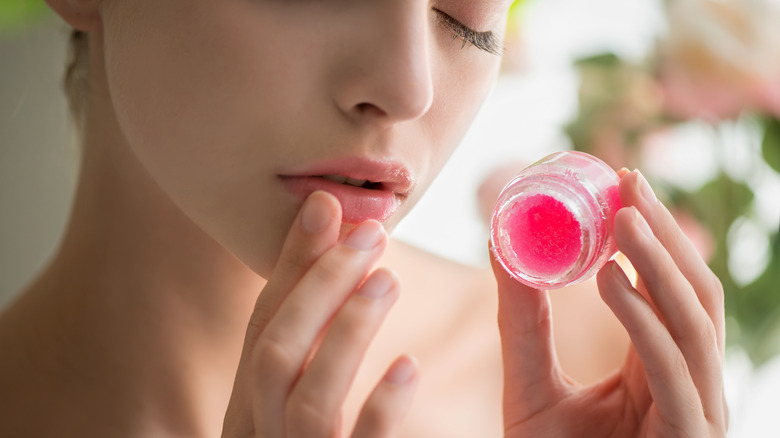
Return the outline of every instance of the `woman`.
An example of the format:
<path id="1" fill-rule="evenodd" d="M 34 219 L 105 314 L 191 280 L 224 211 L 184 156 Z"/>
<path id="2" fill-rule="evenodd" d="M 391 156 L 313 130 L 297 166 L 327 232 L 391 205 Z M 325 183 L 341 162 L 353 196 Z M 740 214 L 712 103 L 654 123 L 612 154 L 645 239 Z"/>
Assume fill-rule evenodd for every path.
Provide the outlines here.
<path id="1" fill-rule="evenodd" d="M 641 276 L 636 290 L 613 262 L 599 273 L 600 295 L 627 330 L 633 345 L 622 369 L 592 386 L 580 387 L 560 371 L 553 345 L 548 294 L 519 285 L 494 265 L 495 280 L 399 245 L 388 246 L 387 234 L 423 193 L 461 138 L 496 76 L 508 0 L 253 1 L 47 0 L 51 7 L 76 30 L 77 54 L 70 70 L 71 99 L 84 136 L 81 178 L 67 233 L 53 261 L 0 319 L 3 400 L 0 436 L 370 436 L 724 436 L 726 417 L 721 381 L 723 342 L 722 294 L 718 283 L 638 172 L 623 172 L 620 193 L 624 206 L 615 221 L 616 242 Z M 498 281 L 498 337 L 491 295 Z M 387 248 L 388 268 L 373 269 Z M 380 325 L 397 299 L 398 304 L 380 332 Z"/>

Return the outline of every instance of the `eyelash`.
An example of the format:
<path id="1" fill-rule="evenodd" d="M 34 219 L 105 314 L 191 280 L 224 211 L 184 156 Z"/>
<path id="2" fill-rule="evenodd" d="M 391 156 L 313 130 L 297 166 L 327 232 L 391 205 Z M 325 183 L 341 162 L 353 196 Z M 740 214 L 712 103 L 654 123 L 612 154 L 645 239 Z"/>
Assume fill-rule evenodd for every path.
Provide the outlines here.
<path id="1" fill-rule="evenodd" d="M 492 31 L 480 32 L 473 30 L 444 12 L 438 9 L 434 8 L 441 24 L 447 28 L 451 32 L 453 39 L 462 39 L 462 48 L 468 45 L 471 45 L 483 51 L 490 53 L 494 55 L 501 56 L 503 49 L 501 40 Z"/>

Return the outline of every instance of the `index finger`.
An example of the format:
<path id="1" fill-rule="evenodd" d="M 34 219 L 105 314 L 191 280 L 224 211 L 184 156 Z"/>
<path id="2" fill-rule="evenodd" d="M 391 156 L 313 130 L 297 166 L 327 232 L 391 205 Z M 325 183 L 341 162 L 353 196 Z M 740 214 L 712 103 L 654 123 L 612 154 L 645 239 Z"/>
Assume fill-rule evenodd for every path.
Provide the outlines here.
<path id="1" fill-rule="evenodd" d="M 250 348 L 276 312 L 287 295 L 319 257 L 337 243 L 340 229 L 341 215 L 341 207 L 336 197 L 326 192 L 318 191 L 313 193 L 306 199 L 289 232 L 272 275 L 256 302 L 254 310 L 251 316 L 245 339 L 245 346 Z"/>
<path id="2" fill-rule="evenodd" d="M 498 285 L 499 304 L 498 313 L 498 324 L 500 333 L 504 368 L 505 392 L 504 397 L 505 415 L 507 424 L 520 422 L 542 409 L 561 395 L 563 381 L 556 355 L 552 335 L 552 323 L 551 306 L 548 293 L 528 287 L 513 279 L 494 258 L 491 251 L 491 263 Z"/>
<path id="3" fill-rule="evenodd" d="M 320 191 L 313 193 L 305 200 L 288 233 L 273 275 L 260 294 L 257 300 L 247 328 L 244 345 L 224 422 L 226 430 L 230 429 L 230 436 L 246 436 L 253 434 L 254 428 L 251 405 L 252 398 L 246 383 L 251 381 L 251 368 L 248 364 L 255 343 L 292 289 L 320 256 L 337 243 L 341 219 L 341 206 L 333 195 Z"/>
<path id="4" fill-rule="evenodd" d="M 722 286 L 718 278 L 714 275 L 691 242 L 682 231 L 669 211 L 656 197 L 646 180 L 639 171 L 634 171 L 624 177 L 620 185 L 620 198 L 626 206 L 634 206 L 646 220 L 653 233 L 665 248 L 680 271 L 693 288 L 698 299 L 715 326 L 719 351 L 723 357 L 725 345 L 724 299 Z"/>

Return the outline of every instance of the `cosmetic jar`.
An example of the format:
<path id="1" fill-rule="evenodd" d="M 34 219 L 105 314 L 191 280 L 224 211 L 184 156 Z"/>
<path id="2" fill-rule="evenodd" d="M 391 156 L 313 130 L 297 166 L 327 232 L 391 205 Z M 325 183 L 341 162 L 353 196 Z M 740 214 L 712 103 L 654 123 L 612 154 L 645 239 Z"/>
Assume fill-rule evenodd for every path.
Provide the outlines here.
<path id="1" fill-rule="evenodd" d="M 490 229 L 490 247 L 496 258 L 510 275 L 521 283 L 539 289 L 554 289 L 578 283 L 590 277 L 617 253 L 612 230 L 615 213 L 621 208 L 618 191 L 619 175 L 599 158 L 581 152 L 567 151 L 552 154 L 527 167 L 516 175 L 503 189 L 497 201 L 492 215 Z"/>

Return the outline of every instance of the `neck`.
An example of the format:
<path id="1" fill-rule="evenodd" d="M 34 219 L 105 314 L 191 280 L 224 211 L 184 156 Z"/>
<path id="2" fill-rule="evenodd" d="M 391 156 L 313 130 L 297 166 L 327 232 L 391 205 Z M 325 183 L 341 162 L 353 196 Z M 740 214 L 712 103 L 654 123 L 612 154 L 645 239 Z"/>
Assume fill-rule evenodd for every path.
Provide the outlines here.
<path id="1" fill-rule="evenodd" d="M 181 423 L 208 423 L 196 427 L 213 435 L 219 432 L 236 370 L 247 322 L 255 301 L 265 282 L 188 219 L 147 174 L 123 139 L 112 112 L 95 103 L 111 101 L 100 97 L 100 87 L 95 87 L 86 123 L 80 178 L 74 205 L 64 239 L 52 263 L 21 303 L 23 309 L 36 309 L 42 320 L 54 318 L 49 343 L 65 364 L 70 364 L 95 387 L 86 391 L 111 391 L 110 397 L 90 397 L 94 400 L 127 399 L 116 401 L 131 404 L 141 402 L 160 418 L 179 418 Z"/>

